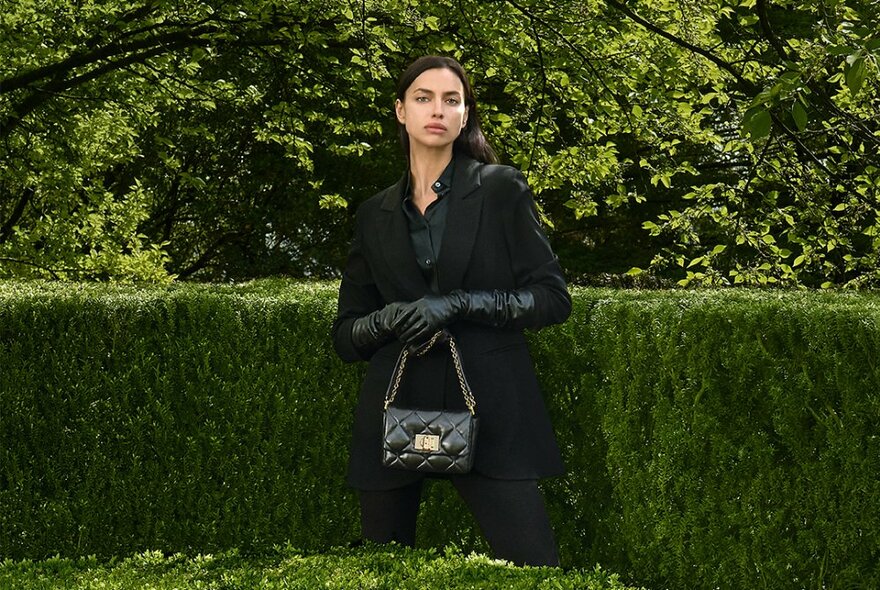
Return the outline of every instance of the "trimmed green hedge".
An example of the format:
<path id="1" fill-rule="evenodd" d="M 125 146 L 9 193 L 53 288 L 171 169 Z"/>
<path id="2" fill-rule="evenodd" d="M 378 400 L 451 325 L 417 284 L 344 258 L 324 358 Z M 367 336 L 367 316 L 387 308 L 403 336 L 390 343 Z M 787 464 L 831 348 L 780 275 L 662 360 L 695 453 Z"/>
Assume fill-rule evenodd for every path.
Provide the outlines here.
<path id="1" fill-rule="evenodd" d="M 880 298 L 875 294 L 755 291 L 617 291 L 576 289 L 572 319 L 529 338 L 569 469 L 568 476 L 544 483 L 565 564 L 584 567 L 596 562 L 652 587 L 880 587 Z M 125 555 L 153 548 L 194 553 L 240 548 L 252 552 L 287 543 L 312 551 L 346 543 L 358 536 L 356 500 L 343 483 L 351 412 L 362 369 L 336 360 L 327 335 L 335 306 L 335 285 L 263 281 L 241 285 L 180 285 L 156 289 L 43 283 L 0 283 L 0 556 L 41 559 L 53 555 Z M 467 549 L 486 549 L 450 486 L 431 484 L 420 522 L 421 546 L 456 544 Z"/>
<path id="2" fill-rule="evenodd" d="M 13 588 L 17 590 L 84 590 L 98 588 L 105 590 L 130 590 L 146 588 L 153 590 L 180 590 L 212 588 L 232 590 L 313 590 L 317 588 L 343 590 L 476 590 L 628 590 L 615 575 L 609 575 L 600 569 L 564 571 L 558 568 L 521 568 L 476 555 L 466 557 L 449 552 L 442 556 L 433 551 L 384 548 L 337 549 L 321 554 L 309 554 L 286 548 L 261 556 L 242 556 L 233 551 L 190 557 L 179 554 L 165 556 L 160 552 L 146 552 L 124 560 L 101 563 L 94 558 L 68 559 L 55 558 L 38 562 L 8 560 L 0 564 L 0 588 Z"/>
<path id="3" fill-rule="evenodd" d="M 305 548 L 332 545 L 357 536 L 357 505 L 343 483 L 342 464 L 358 375 L 336 359 L 328 343 L 328 325 L 335 307 L 331 287 L 275 282 L 242 287 L 182 286 L 163 289 L 59 285 L 5 284 L 0 299 L 0 556 L 40 558 L 53 555 L 121 555 L 156 547 L 175 551 L 262 547 L 286 541 Z"/>

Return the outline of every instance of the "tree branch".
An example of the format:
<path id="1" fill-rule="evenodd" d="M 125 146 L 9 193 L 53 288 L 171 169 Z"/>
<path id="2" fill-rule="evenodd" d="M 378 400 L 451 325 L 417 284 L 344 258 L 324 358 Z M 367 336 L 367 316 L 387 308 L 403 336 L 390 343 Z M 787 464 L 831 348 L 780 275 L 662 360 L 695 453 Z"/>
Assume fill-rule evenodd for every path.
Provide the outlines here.
<path id="1" fill-rule="evenodd" d="M 775 34 L 771 27 L 767 10 L 767 5 L 766 0 L 757 0 L 756 5 L 761 29 L 768 42 L 782 59 L 788 61 L 793 61 L 793 60 L 786 49 Z"/>
<path id="2" fill-rule="evenodd" d="M 542 122 L 544 108 L 544 104 L 547 94 L 547 74 L 544 62 L 543 52 L 540 37 L 537 30 L 537 24 L 535 18 L 530 15 L 532 30 L 536 43 L 536 49 L 542 81 L 540 97 L 537 104 L 538 115 L 534 126 L 534 130 L 526 174 L 530 173 L 532 165 Z"/>
<path id="3" fill-rule="evenodd" d="M 549 31 L 557 36 L 562 42 L 566 46 L 581 58 L 582 62 L 593 74 L 599 83 L 614 99 L 616 103 L 620 106 L 630 128 L 635 131 L 636 126 L 632 119 L 630 106 L 627 100 L 607 84 L 602 75 L 592 63 L 589 56 L 585 54 L 583 50 L 567 38 L 564 34 L 553 27 L 547 21 L 536 15 L 514 0 L 506 0 L 506 2 L 528 17 L 533 24 L 533 30 L 535 35 L 537 35 L 537 31 L 534 27 L 535 22 L 539 23 L 546 27 Z M 643 184 L 643 188 L 647 191 L 647 185 Z M 636 147 L 636 155 L 640 153 Z"/>
<path id="4" fill-rule="evenodd" d="M 143 62 L 153 57 L 172 52 L 185 47 L 197 45 L 209 45 L 208 41 L 184 35 L 172 42 L 117 60 L 108 62 L 94 69 L 72 78 L 55 80 L 34 91 L 12 108 L 12 114 L 0 123 L 0 138 L 7 137 L 21 122 L 30 113 L 52 98 L 55 94 L 86 83 L 109 72 L 123 68 L 128 65 Z"/>
<path id="5" fill-rule="evenodd" d="M 227 233 L 220 236 L 209 246 L 205 250 L 195 261 L 186 268 L 177 273 L 179 278 L 186 278 L 205 267 L 218 253 L 219 247 L 230 241 L 241 233 L 236 231 Z"/>
<path id="6" fill-rule="evenodd" d="M 46 79 L 56 79 L 61 75 L 66 74 L 77 68 L 85 66 L 117 56 L 168 44 L 179 44 L 182 39 L 194 39 L 199 35 L 217 31 L 218 27 L 210 26 L 205 26 L 189 31 L 182 31 L 178 30 L 125 43 L 112 43 L 96 50 L 88 52 L 75 54 L 57 63 L 41 67 L 0 81 L 0 94 L 8 93 L 29 86 L 35 82 Z"/>
<path id="7" fill-rule="evenodd" d="M 48 267 L 46 267 L 30 261 L 15 258 L 7 257 L 0 257 L 0 262 L 4 261 L 8 262 L 12 262 L 29 266 L 43 270 L 51 274 L 52 278 L 56 280 L 60 278 L 56 271 Z"/>
<path id="8" fill-rule="evenodd" d="M 27 205 L 34 194 L 34 188 L 26 188 L 23 192 L 11 215 L 0 229 L 0 243 L 4 243 L 11 237 L 13 229 L 21 218 Z"/>
<path id="9" fill-rule="evenodd" d="M 744 77 L 740 72 L 729 63 L 708 51 L 668 32 L 641 17 L 628 7 L 617 0 L 607 0 L 608 4 L 648 30 L 662 37 L 707 59 L 724 71 L 728 72 L 736 81 L 741 90 L 752 96 L 756 95 L 759 90 L 758 86 Z"/>

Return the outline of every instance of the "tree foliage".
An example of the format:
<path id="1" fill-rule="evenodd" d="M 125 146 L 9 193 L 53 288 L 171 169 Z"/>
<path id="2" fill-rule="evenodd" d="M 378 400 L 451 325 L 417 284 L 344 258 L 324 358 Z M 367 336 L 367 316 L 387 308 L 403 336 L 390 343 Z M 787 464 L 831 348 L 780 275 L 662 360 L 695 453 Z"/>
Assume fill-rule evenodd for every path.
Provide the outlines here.
<path id="1" fill-rule="evenodd" d="M 236 2 L 96 1 L 23 0 L 0 12 L 0 276 L 166 280 L 176 276 L 224 281 L 266 275 L 332 276 L 345 257 L 354 205 L 397 178 L 405 165 L 396 145 L 391 106 L 396 76 L 416 55 L 446 53 L 461 59 L 477 87 L 485 129 L 504 160 L 526 171 L 552 230 L 554 244 L 571 278 L 586 281 L 627 273 L 693 284 L 870 285 L 880 283 L 880 145 L 879 19 L 876 2 L 853 0 L 683 0 L 549 0 L 446 1 L 250 0 Z"/>

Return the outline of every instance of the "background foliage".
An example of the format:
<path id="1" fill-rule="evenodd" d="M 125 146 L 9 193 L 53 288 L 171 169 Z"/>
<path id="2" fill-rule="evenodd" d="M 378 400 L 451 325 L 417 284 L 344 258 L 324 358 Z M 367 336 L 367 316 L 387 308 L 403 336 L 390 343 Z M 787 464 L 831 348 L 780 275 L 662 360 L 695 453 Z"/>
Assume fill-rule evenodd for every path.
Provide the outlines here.
<path id="1" fill-rule="evenodd" d="M 874 294 L 740 290 L 646 291 L 575 289 L 573 317 L 565 324 L 530 335 L 530 344 L 568 470 L 566 476 L 542 482 L 564 565 L 591 568 L 596 564 L 651 588 L 874 588 L 880 585 L 880 347 L 880 299 Z M 313 552 L 347 544 L 359 536 L 356 498 L 343 482 L 355 395 L 362 372 L 337 360 L 326 331 L 334 312 L 336 285 L 262 281 L 238 285 L 179 285 L 152 289 L 88 284 L 0 282 L 0 557 L 18 559 L 96 555 L 103 558 L 150 550 L 196 554 L 229 550 L 264 553 L 279 544 Z M 469 513 L 448 484 L 438 481 L 428 486 L 419 524 L 419 546 L 486 549 Z"/>
<path id="2" fill-rule="evenodd" d="M 394 77 L 415 57 L 433 51 L 457 56 L 468 68 L 478 89 L 485 128 L 505 161 L 525 170 L 553 229 L 552 240 L 571 279 L 596 283 L 627 272 L 690 284 L 873 286 L 878 284 L 880 148 L 879 11 L 875 0 L 636 0 L 518 0 L 419 2 L 412 0 L 249 0 L 210 2 L 21 0 L 0 10 L 0 276 L 166 281 L 174 277 L 225 281 L 266 275 L 332 276 L 345 257 L 354 205 L 397 178 L 403 169 L 391 116 Z"/>

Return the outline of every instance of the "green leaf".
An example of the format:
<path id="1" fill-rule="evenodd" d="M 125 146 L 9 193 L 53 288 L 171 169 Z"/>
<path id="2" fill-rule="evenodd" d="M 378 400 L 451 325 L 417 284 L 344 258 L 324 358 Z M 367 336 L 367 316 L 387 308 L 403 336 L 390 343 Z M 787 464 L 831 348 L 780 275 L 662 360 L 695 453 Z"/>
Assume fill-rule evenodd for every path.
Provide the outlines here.
<path id="1" fill-rule="evenodd" d="M 848 67 L 846 71 L 846 84 L 852 94 L 856 94 L 861 89 L 866 77 L 866 68 L 864 58 L 860 57 L 850 65 Z"/>
<path id="2" fill-rule="evenodd" d="M 743 127 L 746 132 L 748 132 L 752 141 L 757 141 L 769 135 L 772 122 L 770 112 L 766 108 L 761 108 L 754 112 L 752 116 L 745 121 Z"/>
<path id="3" fill-rule="evenodd" d="M 856 49 L 854 47 L 843 45 L 833 45 L 826 48 L 826 52 L 831 55 L 845 55 L 853 53 Z"/>
<path id="4" fill-rule="evenodd" d="M 348 206 L 348 202 L 338 194 L 325 194 L 319 196 L 319 207 L 323 209 L 344 209 Z"/>
<path id="5" fill-rule="evenodd" d="M 808 115 L 801 102 L 796 100 L 793 105 L 791 113 L 795 123 L 799 131 L 803 131 L 806 129 L 808 120 Z"/>
<path id="6" fill-rule="evenodd" d="M 511 127 L 513 120 L 510 116 L 505 113 L 498 113 L 494 118 L 499 124 L 502 128 Z"/>

